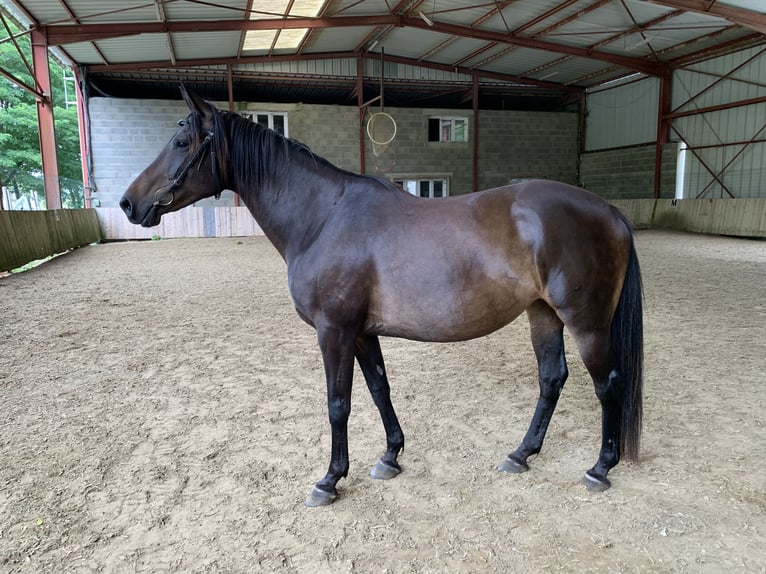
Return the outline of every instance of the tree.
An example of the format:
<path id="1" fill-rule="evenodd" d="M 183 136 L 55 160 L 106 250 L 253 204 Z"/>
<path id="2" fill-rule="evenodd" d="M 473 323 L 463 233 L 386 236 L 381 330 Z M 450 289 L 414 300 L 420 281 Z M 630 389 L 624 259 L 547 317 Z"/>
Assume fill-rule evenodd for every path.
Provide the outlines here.
<path id="1" fill-rule="evenodd" d="M 35 97 L 24 89 L 0 76 L 0 181 L 17 198 L 27 196 L 33 199 L 32 203 L 44 204 L 44 192 Z M 84 206 L 77 111 L 75 106 L 67 107 L 64 101 L 64 69 L 54 58 L 49 58 L 56 135 L 59 176 L 63 207 L 75 208 Z M 0 43 L 0 68 L 32 85 L 32 80 L 23 60 L 12 42 Z M 17 40 L 28 62 L 32 61 L 29 37 L 23 36 Z M 18 32 L 18 28 L 6 17 L 12 33 Z M 0 26 L 0 38 L 5 36 L 5 28 Z"/>

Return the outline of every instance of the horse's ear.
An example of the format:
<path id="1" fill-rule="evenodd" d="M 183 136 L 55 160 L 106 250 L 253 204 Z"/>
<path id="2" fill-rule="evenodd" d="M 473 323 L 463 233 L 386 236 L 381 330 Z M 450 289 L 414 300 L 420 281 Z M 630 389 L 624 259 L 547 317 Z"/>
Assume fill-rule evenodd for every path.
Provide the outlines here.
<path id="1" fill-rule="evenodd" d="M 212 115 L 211 105 L 200 97 L 195 92 L 190 92 L 185 88 L 184 84 L 180 84 L 180 90 L 184 101 L 192 112 L 198 112 L 203 118 L 210 118 Z"/>

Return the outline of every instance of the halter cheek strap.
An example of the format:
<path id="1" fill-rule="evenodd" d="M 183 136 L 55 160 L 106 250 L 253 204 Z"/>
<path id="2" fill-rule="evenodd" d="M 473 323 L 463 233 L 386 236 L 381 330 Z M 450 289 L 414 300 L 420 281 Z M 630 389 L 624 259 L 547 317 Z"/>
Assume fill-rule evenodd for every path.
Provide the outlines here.
<path id="1" fill-rule="evenodd" d="M 201 167 L 205 155 L 210 147 L 211 167 L 215 179 L 217 192 L 215 194 L 215 199 L 220 199 L 222 188 L 219 178 L 216 162 L 216 155 L 214 152 L 214 139 L 212 134 L 208 133 L 200 146 L 193 156 L 184 164 L 178 169 L 174 177 L 170 179 L 169 183 L 157 189 L 154 194 L 154 199 L 153 206 L 167 207 L 173 203 L 175 199 L 173 190 L 182 184 L 189 170 L 196 164 L 198 172 Z"/>

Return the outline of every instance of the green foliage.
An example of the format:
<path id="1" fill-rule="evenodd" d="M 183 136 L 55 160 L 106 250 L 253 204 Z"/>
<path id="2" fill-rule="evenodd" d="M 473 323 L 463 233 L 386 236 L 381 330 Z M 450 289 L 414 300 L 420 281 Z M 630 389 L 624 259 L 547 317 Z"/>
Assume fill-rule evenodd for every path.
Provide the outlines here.
<path id="1" fill-rule="evenodd" d="M 37 197 L 40 204 L 44 204 L 44 192 L 38 130 L 36 101 L 34 96 L 5 78 L 0 76 L 0 184 L 11 190 L 14 197 L 29 196 Z M 63 206 L 72 208 L 84 206 L 77 111 L 75 105 L 67 108 L 64 101 L 64 82 L 62 65 L 49 57 L 50 74 L 52 85 L 59 175 Z M 12 41 L 0 43 L 0 68 L 31 85 L 34 81 Z M 29 36 L 20 36 L 17 41 L 30 65 L 32 61 Z M 0 41 L 7 36 L 4 27 L 0 25 Z M 19 30 L 6 18 L 14 34 Z"/>

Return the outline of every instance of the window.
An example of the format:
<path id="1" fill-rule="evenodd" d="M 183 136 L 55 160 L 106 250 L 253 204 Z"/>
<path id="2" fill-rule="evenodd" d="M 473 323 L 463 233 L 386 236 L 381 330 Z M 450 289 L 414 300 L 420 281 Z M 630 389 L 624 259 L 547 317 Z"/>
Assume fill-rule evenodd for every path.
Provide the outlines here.
<path id="1" fill-rule="evenodd" d="M 466 142 L 468 129 L 468 117 L 433 117 L 428 119 L 428 141 L 437 142 Z"/>
<path id="2" fill-rule="evenodd" d="M 263 126 L 273 130 L 288 138 L 287 114 L 280 112 L 271 112 L 249 111 L 242 113 L 242 116 L 247 118 Z"/>
<path id="3" fill-rule="evenodd" d="M 448 197 L 448 183 L 446 178 L 437 178 L 433 179 L 427 178 L 395 178 L 393 180 L 395 184 L 400 186 L 409 193 L 416 196 L 428 198 Z"/>

